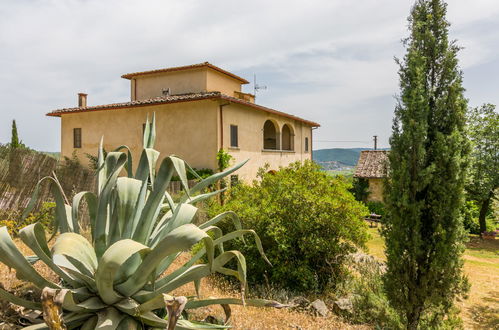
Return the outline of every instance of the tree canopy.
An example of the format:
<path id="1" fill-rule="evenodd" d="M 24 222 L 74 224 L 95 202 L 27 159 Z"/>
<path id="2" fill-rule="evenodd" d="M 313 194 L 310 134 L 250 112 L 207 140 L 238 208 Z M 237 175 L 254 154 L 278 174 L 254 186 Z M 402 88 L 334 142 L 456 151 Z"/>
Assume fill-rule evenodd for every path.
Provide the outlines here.
<path id="1" fill-rule="evenodd" d="M 470 198 L 478 203 L 480 210 L 479 216 L 480 232 L 486 232 L 486 217 L 489 212 L 491 202 L 494 197 L 496 189 L 499 189 L 499 113 L 495 111 L 495 105 L 489 104 L 485 104 L 480 107 L 477 107 L 470 110 L 468 116 L 468 132 L 472 145 L 470 173 L 469 179 L 467 183 L 467 191 Z"/>

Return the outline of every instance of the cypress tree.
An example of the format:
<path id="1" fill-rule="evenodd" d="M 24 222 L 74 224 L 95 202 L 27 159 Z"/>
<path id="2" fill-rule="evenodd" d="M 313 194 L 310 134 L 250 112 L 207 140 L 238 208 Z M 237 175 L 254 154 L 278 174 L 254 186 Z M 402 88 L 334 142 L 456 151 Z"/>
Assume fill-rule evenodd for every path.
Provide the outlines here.
<path id="1" fill-rule="evenodd" d="M 19 147 L 20 146 L 17 129 L 16 122 L 14 119 L 12 122 L 11 136 L 11 140 L 10 147 L 14 149 Z"/>
<path id="2" fill-rule="evenodd" d="M 389 178 L 386 182 L 386 199 L 388 214 L 383 231 L 386 243 L 387 269 L 384 280 L 388 297 L 394 308 L 398 310 L 408 329 L 416 329 L 424 323 L 426 327 L 436 327 L 450 311 L 456 297 L 467 290 L 467 282 L 462 273 L 461 255 L 464 249 L 463 243 L 465 238 L 460 211 L 463 204 L 463 191 L 467 158 L 469 149 L 465 134 L 465 120 L 467 101 L 463 95 L 462 74 L 458 66 L 457 54 L 460 48 L 448 39 L 449 24 L 446 18 L 446 4 L 441 0 L 417 0 L 408 19 L 410 35 L 404 42 L 406 54 L 402 60 L 397 60 L 399 67 L 400 92 L 392 126 Z"/>

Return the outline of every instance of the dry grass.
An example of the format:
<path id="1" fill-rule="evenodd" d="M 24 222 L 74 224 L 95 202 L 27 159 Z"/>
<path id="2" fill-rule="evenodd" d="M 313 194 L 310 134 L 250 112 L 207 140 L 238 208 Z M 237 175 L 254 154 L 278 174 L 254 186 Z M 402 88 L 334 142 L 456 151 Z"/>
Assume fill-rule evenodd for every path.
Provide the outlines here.
<path id="1" fill-rule="evenodd" d="M 343 322 L 337 317 L 331 314 L 327 318 L 317 317 L 305 312 L 298 312 L 293 310 L 281 309 L 233 306 L 232 311 L 231 324 L 234 329 L 349 329 L 368 329 L 372 328 L 368 326 L 351 325 Z M 6 290 L 24 295 L 29 291 L 31 297 L 36 299 L 40 296 L 40 292 L 32 287 L 27 287 L 25 283 L 15 277 L 15 271 L 11 271 L 4 265 L 0 263 L 0 283 L 4 284 Z M 210 297 L 241 297 L 238 293 L 230 290 L 220 289 L 220 285 L 215 285 L 214 279 L 203 279 L 201 296 L 205 298 Z M 202 320 L 209 315 L 224 319 L 224 314 L 223 309 L 219 306 L 213 306 L 196 310 L 192 313 L 192 317 L 198 320 Z M 42 263 L 38 262 L 35 267 L 43 276 L 54 281 L 58 281 L 56 275 Z M 191 296 L 195 295 L 194 284 L 190 283 L 176 290 L 173 294 L 180 295 Z M 15 240 L 16 244 L 25 255 L 33 255 L 32 251 L 19 240 Z M 178 265 L 185 261 L 188 256 L 184 255 L 179 258 L 176 263 Z M 2 314 L 0 310 L 0 320 Z"/>
<path id="2" fill-rule="evenodd" d="M 470 238 L 463 257 L 464 261 L 464 270 L 470 282 L 471 286 L 468 299 L 458 302 L 457 304 L 461 310 L 461 315 L 466 329 L 499 329 L 499 240 L 483 240 L 475 236 Z M 383 240 L 376 229 L 372 228 L 370 231 L 372 238 L 367 244 L 371 254 L 381 259 L 385 259 L 384 252 L 384 245 Z"/>

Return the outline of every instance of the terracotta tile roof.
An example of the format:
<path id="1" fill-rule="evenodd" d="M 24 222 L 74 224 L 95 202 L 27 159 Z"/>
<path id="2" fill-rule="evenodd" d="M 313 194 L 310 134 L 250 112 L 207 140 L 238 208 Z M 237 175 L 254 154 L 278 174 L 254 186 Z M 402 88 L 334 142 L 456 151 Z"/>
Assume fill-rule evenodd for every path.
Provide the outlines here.
<path id="1" fill-rule="evenodd" d="M 223 100 L 239 104 L 270 113 L 283 116 L 292 119 L 302 122 L 313 127 L 319 127 L 320 125 L 315 122 L 303 119 L 299 117 L 259 105 L 237 98 L 225 95 L 219 92 L 205 92 L 201 93 L 194 93 L 174 95 L 160 97 L 144 100 L 108 104 L 93 106 L 66 108 L 54 110 L 46 114 L 48 116 L 60 117 L 62 115 L 70 113 L 74 113 L 96 111 L 104 111 L 129 108 L 147 106 L 151 106 L 163 104 L 194 101 L 211 99 L 212 100 Z"/>
<path id="2" fill-rule="evenodd" d="M 361 151 L 354 175 L 354 177 L 365 178 L 382 178 L 386 177 L 387 170 L 388 164 L 388 155 L 389 151 L 385 150 L 365 150 Z"/>
<path id="3" fill-rule="evenodd" d="M 249 82 L 245 79 L 225 70 L 222 69 L 208 62 L 204 62 L 202 63 L 178 67 L 174 67 L 138 72 L 130 73 L 122 75 L 121 77 L 127 79 L 131 79 L 140 76 L 162 73 L 178 71 L 193 69 L 206 67 L 214 70 L 229 76 L 239 81 L 243 84 L 248 84 Z"/>

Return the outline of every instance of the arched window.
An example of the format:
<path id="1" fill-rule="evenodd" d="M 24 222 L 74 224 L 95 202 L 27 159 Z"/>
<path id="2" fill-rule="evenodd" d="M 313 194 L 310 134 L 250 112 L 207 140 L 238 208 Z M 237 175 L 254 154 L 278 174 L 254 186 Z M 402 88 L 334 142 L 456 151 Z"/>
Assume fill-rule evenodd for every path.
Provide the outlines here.
<path id="1" fill-rule="evenodd" d="M 293 144 L 294 139 L 294 135 L 291 128 L 288 124 L 285 124 L 282 129 L 282 150 L 290 150 L 288 151 L 294 150 L 294 142 Z"/>
<path id="2" fill-rule="evenodd" d="M 269 150 L 278 150 L 279 148 L 279 143 L 277 130 L 275 125 L 272 121 L 268 120 L 264 123 L 263 134 L 263 148 Z"/>

